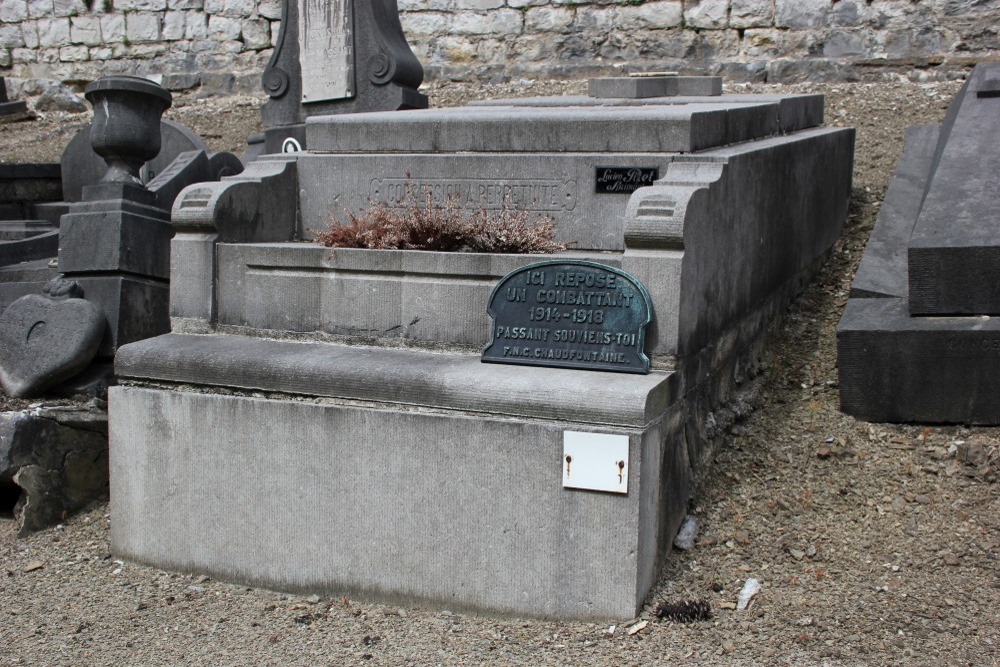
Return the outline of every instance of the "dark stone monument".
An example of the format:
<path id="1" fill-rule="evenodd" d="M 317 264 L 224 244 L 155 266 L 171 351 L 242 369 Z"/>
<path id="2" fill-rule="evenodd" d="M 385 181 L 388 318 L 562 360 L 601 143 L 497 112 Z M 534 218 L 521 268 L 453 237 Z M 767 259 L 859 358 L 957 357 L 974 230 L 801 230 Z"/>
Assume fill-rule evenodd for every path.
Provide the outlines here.
<path id="1" fill-rule="evenodd" d="M 72 205 L 60 224 L 59 268 L 67 277 L 80 283 L 89 299 L 101 306 L 107 318 L 108 327 L 99 352 L 100 356 L 111 356 L 120 345 L 168 331 L 169 247 L 172 234 L 169 211 L 160 207 L 157 196 L 143 185 L 140 175 L 141 167 L 160 151 L 160 115 L 171 105 L 171 96 L 166 90 L 146 79 L 126 75 L 101 78 L 87 87 L 85 94 L 94 107 L 95 114 L 90 136 L 93 148 L 108 164 L 107 173 L 98 184 L 84 187 L 81 202 Z"/>
<path id="2" fill-rule="evenodd" d="M 0 77 L 0 117 L 8 117 L 17 115 L 22 116 L 27 113 L 27 106 L 25 101 L 21 100 L 16 100 L 12 101 L 8 100 L 6 86 L 4 77 Z"/>
<path id="3" fill-rule="evenodd" d="M 638 280 L 621 270 L 589 261 L 572 260 L 540 262 L 522 267 L 504 276 L 493 290 L 487 310 L 493 321 L 490 342 L 483 351 L 482 361 L 489 362 L 648 374 L 650 361 L 644 350 L 646 326 L 652 321 L 652 309 L 648 293 Z"/>
<path id="4" fill-rule="evenodd" d="M 852 285 L 851 295 L 838 328 L 838 358 L 842 410 L 859 418 L 872 421 L 1000 424 L 1000 320 L 995 317 L 1000 311 L 1000 229 L 997 225 L 1000 196 L 996 175 L 1000 173 L 1000 148 L 993 139 L 1000 133 L 1000 100 L 992 93 L 1000 76 L 1000 62 L 978 64 L 952 103 L 941 126 L 909 127 L 904 150 Z"/>
<path id="5" fill-rule="evenodd" d="M 62 191 L 64 202 L 78 202 L 82 200 L 84 187 L 97 183 L 107 171 L 107 164 L 93 149 L 90 135 L 92 127 L 88 126 L 79 131 L 68 144 L 61 157 Z M 161 149 L 158 154 L 142 167 L 139 173 L 140 180 L 144 183 L 148 183 L 164 171 L 182 153 L 201 150 L 208 152 L 208 147 L 196 133 L 186 126 L 168 119 L 161 119 L 160 142 Z"/>
<path id="6" fill-rule="evenodd" d="M 423 80 L 423 69 L 409 47 L 400 25 L 396 0 L 282 0 L 281 31 L 271 59 L 263 74 L 262 85 L 270 97 L 262 109 L 265 132 L 264 153 L 295 152 L 306 148 L 304 120 L 309 116 L 418 108 L 427 108 L 427 98 L 416 90 Z"/>

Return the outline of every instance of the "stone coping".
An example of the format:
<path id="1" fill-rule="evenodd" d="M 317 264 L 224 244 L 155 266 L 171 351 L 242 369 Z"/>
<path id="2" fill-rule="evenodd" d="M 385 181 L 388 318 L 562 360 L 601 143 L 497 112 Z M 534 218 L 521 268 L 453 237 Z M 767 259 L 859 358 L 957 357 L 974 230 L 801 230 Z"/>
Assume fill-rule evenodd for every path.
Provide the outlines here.
<path id="1" fill-rule="evenodd" d="M 622 256 L 620 252 L 581 251 L 529 254 L 456 252 L 443 251 L 348 248 L 331 248 L 308 242 L 272 242 L 271 243 L 225 244 L 252 251 L 252 266 L 266 266 L 324 268 L 382 273 L 422 274 L 468 276 L 492 280 L 530 263 L 547 261 L 584 260 L 593 261 L 621 269 Z"/>
<path id="2" fill-rule="evenodd" d="M 172 333 L 123 346 L 115 357 L 115 371 L 121 380 L 156 381 L 284 393 L 294 395 L 364 401 L 421 408 L 476 412 L 505 416 L 643 428 L 660 417 L 675 398 L 673 372 L 654 372 L 644 375 L 521 366 L 485 364 L 476 356 L 414 350 L 279 340 L 224 334 L 180 334 Z"/>
<path id="3" fill-rule="evenodd" d="M 659 105 L 530 107 L 526 106 L 486 106 L 322 116 L 306 119 L 307 144 L 313 152 L 413 152 L 417 153 L 518 152 L 614 152 L 618 153 L 689 152 L 768 136 L 779 132 L 779 105 L 774 102 L 744 103 L 721 103 L 713 102 Z"/>

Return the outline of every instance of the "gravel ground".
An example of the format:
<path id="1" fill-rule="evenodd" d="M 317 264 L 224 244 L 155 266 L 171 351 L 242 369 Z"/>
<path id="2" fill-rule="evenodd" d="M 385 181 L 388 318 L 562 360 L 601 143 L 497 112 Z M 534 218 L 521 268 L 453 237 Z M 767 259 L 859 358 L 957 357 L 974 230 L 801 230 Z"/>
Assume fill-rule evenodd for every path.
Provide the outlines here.
<path id="1" fill-rule="evenodd" d="M 447 664 L 977 665 L 1000 665 L 998 554 L 1000 550 L 1000 507 L 997 482 L 999 429 L 867 424 L 838 412 L 835 330 L 857 262 L 875 218 L 908 125 L 939 122 L 958 82 L 918 83 L 896 80 L 877 84 L 734 86 L 730 90 L 825 91 L 828 122 L 858 129 L 853 199 L 844 234 L 814 283 L 793 304 L 771 346 L 763 407 L 729 430 L 710 479 L 691 503 L 703 529 L 693 550 L 671 554 L 639 620 L 618 624 L 493 618 L 420 606 L 399 607 L 354 600 L 287 595 L 119 562 L 109 551 L 107 505 L 100 505 L 56 528 L 18 540 L 12 520 L 0 518 L 0 665 L 216 664 L 220 665 Z M 241 152 L 245 136 L 258 130 L 257 98 L 199 99 L 179 97 L 169 115 L 200 131 L 214 149 Z M 0 126 L 0 160 L 53 161 L 85 116 L 49 114 L 34 121 Z M 456 104 L 470 98 L 583 91 L 583 82 L 542 82 L 499 86 L 435 85 L 429 92 L 439 104 Z M 688 623 L 660 620 L 652 613 L 657 602 L 706 599 L 714 612 L 710 620 Z M 750 576 L 761 581 L 761 589 L 746 612 L 733 609 L 739 590 Z"/>

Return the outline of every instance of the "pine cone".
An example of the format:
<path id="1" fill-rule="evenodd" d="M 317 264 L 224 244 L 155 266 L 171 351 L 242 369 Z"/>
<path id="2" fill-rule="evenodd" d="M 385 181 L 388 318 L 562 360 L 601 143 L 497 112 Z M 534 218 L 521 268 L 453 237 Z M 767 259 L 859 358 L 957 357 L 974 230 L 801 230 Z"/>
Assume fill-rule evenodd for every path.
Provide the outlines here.
<path id="1" fill-rule="evenodd" d="M 688 600 L 672 604 L 662 603 L 657 605 L 655 612 L 658 617 L 685 623 L 706 620 L 710 619 L 712 615 L 710 604 L 702 600 Z"/>

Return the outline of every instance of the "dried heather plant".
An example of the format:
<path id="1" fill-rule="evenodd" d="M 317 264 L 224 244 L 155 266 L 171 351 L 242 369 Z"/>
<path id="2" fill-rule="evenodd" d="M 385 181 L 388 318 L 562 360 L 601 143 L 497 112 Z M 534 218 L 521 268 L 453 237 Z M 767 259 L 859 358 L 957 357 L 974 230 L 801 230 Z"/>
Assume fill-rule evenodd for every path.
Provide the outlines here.
<path id="1" fill-rule="evenodd" d="M 421 202 L 412 181 L 408 179 L 404 195 L 399 207 L 390 207 L 386 204 L 373 202 L 359 215 L 347 210 L 348 223 L 342 223 L 334 217 L 328 229 L 317 231 L 316 241 L 328 247 L 348 247 L 378 249 L 410 249 L 499 253 L 550 253 L 566 249 L 567 245 L 554 242 L 554 222 L 550 216 L 537 216 L 541 219 L 532 223 L 533 212 L 515 210 L 506 196 L 499 210 L 493 211 L 478 207 L 470 211 L 459 206 L 457 198 L 448 196 L 441 205 L 434 203 L 431 193 L 426 192 Z"/>

